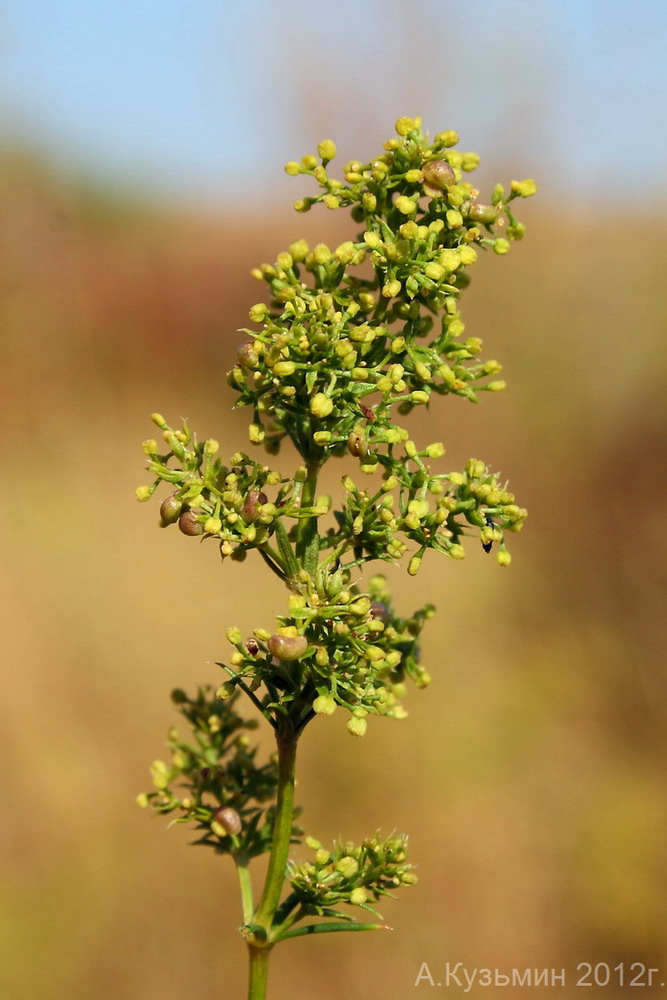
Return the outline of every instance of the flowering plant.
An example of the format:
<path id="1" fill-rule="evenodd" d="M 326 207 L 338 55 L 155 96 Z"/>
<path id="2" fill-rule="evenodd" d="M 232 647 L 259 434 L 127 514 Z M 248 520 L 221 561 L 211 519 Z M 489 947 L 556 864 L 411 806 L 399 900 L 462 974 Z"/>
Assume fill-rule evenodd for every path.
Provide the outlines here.
<path id="1" fill-rule="evenodd" d="M 299 213 L 321 202 L 330 210 L 347 208 L 361 231 L 334 249 L 300 240 L 252 273 L 268 285 L 269 301 L 251 307 L 249 328 L 228 379 L 240 405 L 252 408 L 249 439 L 274 457 L 288 438 L 302 460 L 290 477 L 238 451 L 223 463 L 216 440 L 199 441 L 186 424 L 173 429 L 160 414 L 152 414 L 162 439 L 143 442 L 153 482 L 136 490 L 139 501 L 148 500 L 163 482 L 171 491 L 159 507 L 162 525 L 177 524 L 182 534 L 215 541 L 222 557 L 238 561 L 254 550 L 287 587 L 287 608 L 272 627 L 257 627 L 250 637 L 231 627 L 222 684 L 201 688 L 192 698 L 179 689 L 171 695 L 193 736 L 186 742 L 175 728 L 169 731 L 170 761 L 152 764 L 153 790 L 139 797 L 139 803 L 197 829 L 200 842 L 232 857 L 240 878 L 244 936 L 250 957 L 249 999 L 266 996 L 269 955 L 275 944 L 298 935 L 384 927 L 374 905 L 381 897 L 415 881 L 403 835 L 369 836 L 359 845 L 339 843 L 327 848 L 301 831 L 293 794 L 297 744 L 305 727 L 318 716 L 344 710 L 349 733 L 362 738 L 371 717 L 403 718 L 408 681 L 423 689 L 431 678 L 420 662 L 420 633 L 435 611 L 429 604 L 404 618 L 394 609 L 385 578 L 377 574 L 362 584 L 362 567 L 373 561 L 398 562 L 407 557 L 407 573 L 415 575 L 428 549 L 458 561 L 465 556 L 464 539 L 471 535 L 505 567 L 511 562 L 505 538 L 522 527 L 527 513 L 484 461 L 471 458 L 462 471 L 438 471 L 432 464 L 445 455 L 441 442 L 419 446 L 397 420 L 438 396 L 456 395 L 476 403 L 480 392 L 502 390 L 497 360 L 481 360 L 482 341 L 466 335 L 458 303 L 480 250 L 504 255 L 525 231 L 512 212 L 512 202 L 536 192 L 533 180 L 512 181 L 509 191 L 497 184 L 488 203 L 465 177 L 479 165 L 476 154 L 457 152 L 458 134 L 447 130 L 428 140 L 418 119 L 400 118 L 381 155 L 369 163 L 348 162 L 338 180 L 327 169 L 337 153 L 332 140 L 320 142 L 317 154 L 286 164 L 287 174 L 313 177 L 321 192 L 296 202 Z M 358 460 L 360 477 L 344 476 L 341 502 L 317 494 L 318 476 L 326 461 L 347 454 Z M 258 723 L 241 717 L 238 704 L 244 695 L 273 729 L 277 751 L 261 765 L 248 734 Z M 252 858 L 269 853 L 265 883 L 256 902 L 248 868 Z M 310 862 L 289 861 L 290 845 L 303 843 L 314 853 Z M 350 914 L 349 905 L 366 912 L 363 921 Z"/>

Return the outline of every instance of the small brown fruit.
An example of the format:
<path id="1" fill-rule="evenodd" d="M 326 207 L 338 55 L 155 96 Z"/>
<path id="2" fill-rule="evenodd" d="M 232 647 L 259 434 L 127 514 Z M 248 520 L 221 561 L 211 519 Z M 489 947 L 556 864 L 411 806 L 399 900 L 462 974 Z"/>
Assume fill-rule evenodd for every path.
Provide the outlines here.
<path id="1" fill-rule="evenodd" d="M 217 809 L 214 815 L 214 819 L 218 822 L 229 835 L 237 835 L 241 832 L 242 826 L 240 817 L 236 810 L 231 807 L 222 807 Z"/>
<path id="2" fill-rule="evenodd" d="M 179 530 L 184 534 L 190 536 L 196 536 L 204 533 L 204 527 L 197 518 L 192 511 L 187 510 L 180 514 L 178 521 Z"/>
<path id="3" fill-rule="evenodd" d="M 480 222 L 484 224 L 491 224 L 498 220 L 498 210 L 492 205 L 477 203 L 472 203 L 468 209 L 467 217 L 476 222 Z"/>
<path id="4" fill-rule="evenodd" d="M 182 509 L 182 502 L 177 499 L 175 494 L 163 500 L 160 509 L 160 516 L 164 524 L 170 524 L 175 522 L 180 516 Z"/>
<path id="5" fill-rule="evenodd" d="M 253 369 L 257 368 L 259 362 L 259 358 L 252 341 L 246 341 L 239 346 L 237 350 L 237 355 L 240 365 L 244 367 Z"/>
<path id="6" fill-rule="evenodd" d="M 279 634 L 273 634 L 268 641 L 268 647 L 271 653 L 278 659 L 284 661 L 292 661 L 301 658 L 306 651 L 308 644 L 306 637 L 301 635 L 293 636 L 287 636 Z"/>
<path id="7" fill-rule="evenodd" d="M 453 169 L 446 160 L 431 160 L 422 166 L 422 171 L 424 179 L 424 191 L 430 197 L 438 197 L 446 188 L 455 183 L 456 179 Z"/>
<path id="8" fill-rule="evenodd" d="M 260 516 L 260 505 L 268 503 L 268 497 L 261 490 L 250 490 L 245 501 L 241 512 L 244 520 L 248 523 L 254 522 Z"/>

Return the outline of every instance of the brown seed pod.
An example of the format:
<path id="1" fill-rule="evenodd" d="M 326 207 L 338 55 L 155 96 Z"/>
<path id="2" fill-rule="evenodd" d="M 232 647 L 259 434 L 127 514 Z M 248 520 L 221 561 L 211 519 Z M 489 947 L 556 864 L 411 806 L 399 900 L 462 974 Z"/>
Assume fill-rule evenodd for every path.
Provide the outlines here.
<path id="1" fill-rule="evenodd" d="M 446 160 L 431 160 L 422 166 L 422 171 L 424 179 L 424 191 L 430 197 L 438 197 L 446 188 L 455 183 L 456 179 L 453 169 Z"/>
<path id="2" fill-rule="evenodd" d="M 237 835 L 241 832 L 242 826 L 241 818 L 236 810 L 231 807 L 221 807 L 215 811 L 214 818 L 223 828 L 229 835 Z"/>
<path id="3" fill-rule="evenodd" d="M 390 614 L 389 609 L 385 603 L 377 601 L 371 603 L 370 610 L 370 614 L 372 618 L 382 621 L 386 625 L 390 620 Z"/>
<path id="4" fill-rule="evenodd" d="M 484 224 L 491 224 L 498 220 L 498 211 L 494 206 L 475 202 L 469 205 L 467 213 L 468 218 L 476 222 L 480 222 Z"/>
<path id="5" fill-rule="evenodd" d="M 354 430 L 348 435 L 347 445 L 347 449 L 350 454 L 355 457 L 361 457 L 366 455 L 367 450 L 365 437 L 359 432 Z"/>
<path id="6" fill-rule="evenodd" d="M 164 524 L 170 524 L 175 522 L 180 516 L 182 509 L 182 502 L 176 498 L 176 494 L 164 499 L 160 507 L 160 516 Z"/>
<path id="7" fill-rule="evenodd" d="M 257 641 L 253 638 L 247 640 L 246 644 L 246 648 L 249 654 L 253 656 L 257 655 L 259 651 L 259 646 Z"/>
<path id="8" fill-rule="evenodd" d="M 270 637 L 267 644 L 270 651 L 277 659 L 285 661 L 292 661 L 298 659 L 304 655 L 308 646 L 308 642 L 305 636 L 287 636 L 277 633 Z"/>
<path id="9" fill-rule="evenodd" d="M 241 511 L 243 519 L 249 523 L 253 522 L 259 517 L 260 513 L 259 506 L 268 502 L 268 497 L 261 490 L 250 490 L 247 496 Z"/>
<path id="10" fill-rule="evenodd" d="M 239 346 L 237 350 L 237 355 L 240 365 L 244 367 L 253 369 L 256 368 L 259 362 L 259 358 L 252 341 L 246 341 Z"/>
<path id="11" fill-rule="evenodd" d="M 181 513 L 178 522 L 178 526 L 180 531 L 184 534 L 190 536 L 196 536 L 204 533 L 204 527 L 199 521 L 192 511 L 188 510 Z"/>

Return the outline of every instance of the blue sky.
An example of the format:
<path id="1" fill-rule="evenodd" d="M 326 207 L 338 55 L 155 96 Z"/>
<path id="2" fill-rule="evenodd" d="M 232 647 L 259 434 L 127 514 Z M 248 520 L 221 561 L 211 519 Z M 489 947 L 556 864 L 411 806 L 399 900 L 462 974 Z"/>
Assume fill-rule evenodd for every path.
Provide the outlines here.
<path id="1" fill-rule="evenodd" d="M 389 134 L 396 115 L 420 113 L 432 131 L 453 127 L 461 132 L 465 145 L 510 171 L 538 174 L 548 197 L 651 198 L 660 193 L 667 160 L 665 112 L 667 105 L 667 2 L 660 0 L 468 0 L 338 0 L 326 5 L 307 0 L 248 0 L 242 3 L 206 0 L 8 0 L 0 14 L 0 136 L 23 138 L 61 161 L 113 181 L 131 180 L 166 195 L 220 202 L 249 188 L 269 192 L 282 163 L 311 149 L 319 138 L 331 135 L 348 156 L 369 153 Z"/>

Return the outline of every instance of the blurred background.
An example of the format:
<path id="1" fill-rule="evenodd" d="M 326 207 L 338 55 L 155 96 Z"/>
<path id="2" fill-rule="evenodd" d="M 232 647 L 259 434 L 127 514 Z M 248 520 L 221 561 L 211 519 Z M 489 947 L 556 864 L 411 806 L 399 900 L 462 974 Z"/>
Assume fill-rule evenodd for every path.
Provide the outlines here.
<path id="1" fill-rule="evenodd" d="M 335 245 L 351 233 L 344 212 L 296 215 L 290 207 L 311 182 L 284 176 L 281 165 L 333 137 L 342 163 L 378 153 L 399 115 L 421 114 L 430 133 L 453 127 L 482 159 L 478 187 L 534 175 L 540 194 L 520 207 L 529 234 L 507 257 L 482 260 L 463 304 L 467 325 L 505 365 L 508 393 L 484 397 L 478 408 L 452 397 L 412 421 L 418 441 L 444 440 L 452 470 L 474 455 L 499 468 L 531 515 L 506 571 L 471 544 L 465 564 L 427 557 L 415 580 L 391 570 L 401 609 L 431 599 L 440 612 L 425 634 L 423 660 L 435 678 L 429 690 L 411 694 L 407 722 L 375 721 L 364 741 L 349 738 L 341 715 L 319 721 L 303 738 L 298 794 L 306 828 L 324 841 L 395 828 L 409 832 L 420 883 L 382 911 L 394 933 L 293 941 L 273 957 L 272 998 L 410 998 L 422 961 L 440 978 L 445 965 L 567 968 L 562 996 L 575 995 L 577 962 L 644 963 L 667 972 L 665 581 L 665 402 L 667 211 L 664 197 L 667 6 L 659 0 L 467 0 L 339 0 L 326 6 L 298 0 L 98 3 L 9 0 L 0 12 L 0 393 L 5 453 L 0 578 L 4 675 L 0 730 L 4 776 L 0 828 L 4 888 L 0 902 L 0 996 L 5 1000 L 192 1000 L 243 996 L 245 973 L 237 889 L 229 862 L 186 848 L 188 832 L 142 814 L 133 803 L 174 719 L 170 688 L 216 682 L 226 627 L 269 625 L 286 597 L 257 559 L 221 566 L 214 550 L 156 526 L 157 504 L 137 505 L 133 489 L 145 480 L 140 441 L 154 433 L 150 412 L 189 418 L 200 436 L 215 436 L 230 455 L 246 441 L 247 413 L 230 411 L 234 396 L 224 380 L 250 306 L 264 295 L 248 271 L 300 236 Z M 345 463 L 331 464 L 326 485 L 335 493 Z M 276 464 L 289 472 L 295 463 L 286 450 Z"/>

